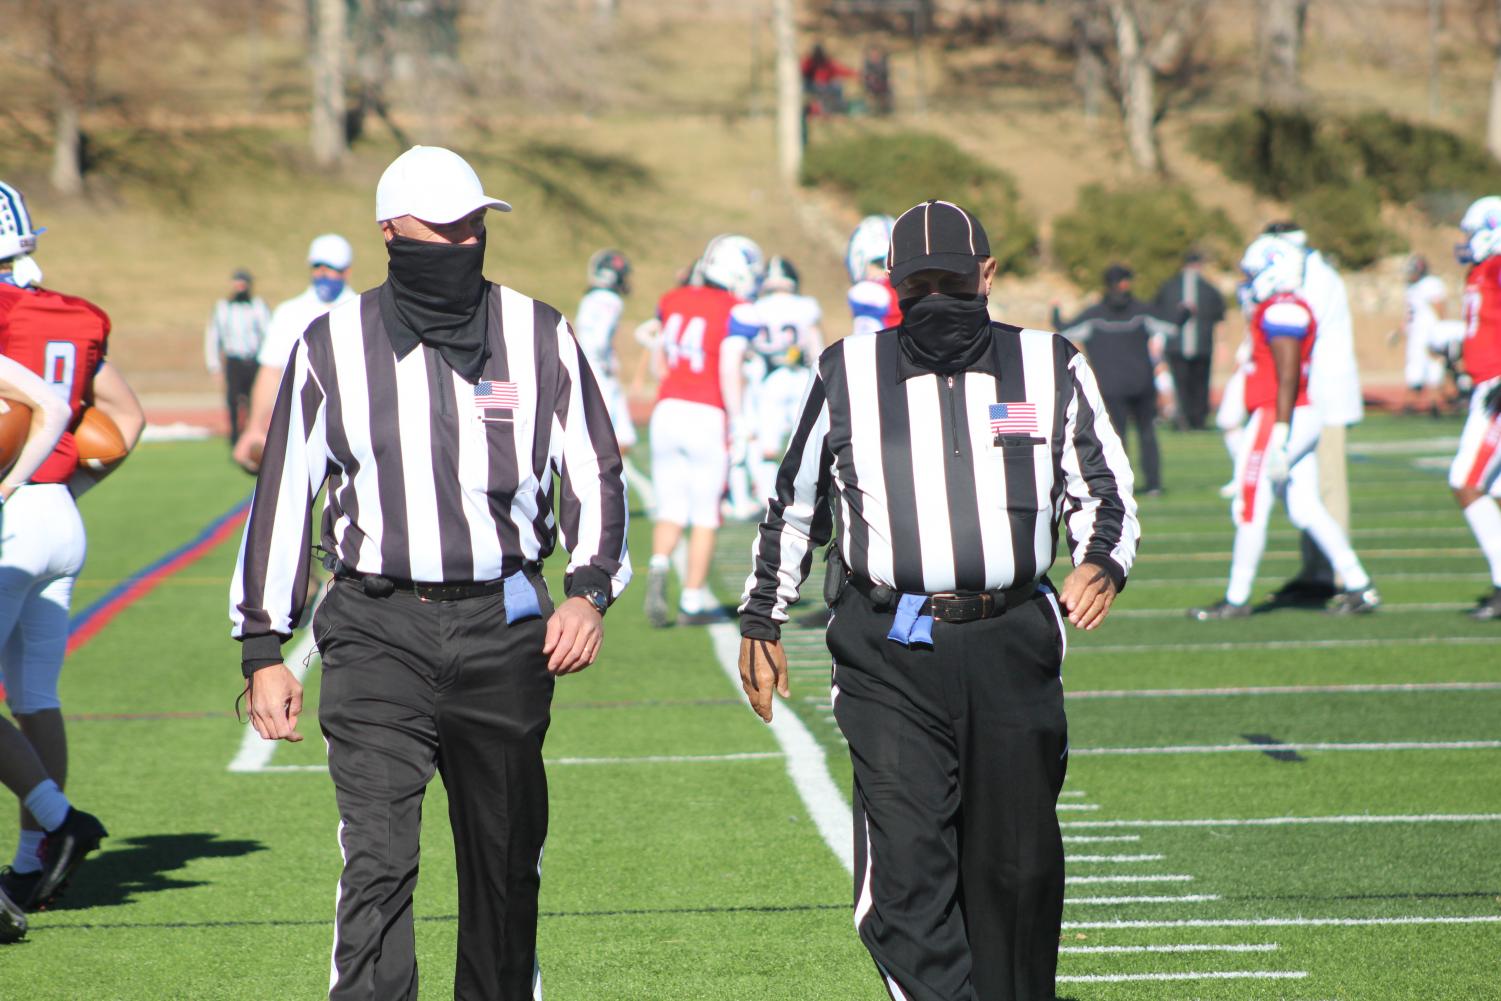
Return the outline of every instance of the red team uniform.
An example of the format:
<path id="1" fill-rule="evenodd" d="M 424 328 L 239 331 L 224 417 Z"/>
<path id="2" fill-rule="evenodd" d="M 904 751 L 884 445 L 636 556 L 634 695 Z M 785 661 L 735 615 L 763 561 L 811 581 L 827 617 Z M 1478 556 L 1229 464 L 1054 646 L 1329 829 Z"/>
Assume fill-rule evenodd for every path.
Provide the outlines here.
<path id="1" fill-rule="evenodd" d="M 73 414 L 68 433 L 64 433 L 56 449 L 31 478 L 32 483 L 67 483 L 78 466 L 78 451 L 71 432 L 91 394 L 93 376 L 105 358 L 110 321 L 103 310 L 84 299 L 43 289 L 23 289 L 0 283 L 0 352 L 35 372 L 69 402 Z"/>
<path id="2" fill-rule="evenodd" d="M 1300 338 L 1301 348 L 1298 391 L 1295 406 L 1309 405 L 1308 379 L 1313 348 L 1317 334 L 1317 324 L 1310 306 L 1296 294 L 1283 292 L 1274 295 L 1258 306 L 1252 317 L 1252 357 L 1245 390 L 1247 411 L 1276 406 L 1278 385 L 1276 369 L 1269 338 L 1276 336 L 1291 336 Z"/>
<path id="3" fill-rule="evenodd" d="M 743 301 L 727 290 L 706 286 L 683 286 L 667 293 L 659 302 L 658 317 L 662 324 L 662 345 L 667 371 L 659 387 L 658 400 L 678 399 L 724 409 L 719 370 L 720 351 L 729 333 L 731 311 Z"/>
<path id="4" fill-rule="evenodd" d="M 1493 256 L 1472 267 L 1467 276 L 1462 305 L 1464 328 L 1463 359 L 1465 368 L 1475 383 L 1469 416 L 1462 432 L 1460 446 L 1450 472 L 1450 487 L 1457 489 L 1465 487 L 1489 492 L 1494 496 L 1501 496 L 1501 418 L 1495 399 L 1501 391 L 1501 256 Z"/>

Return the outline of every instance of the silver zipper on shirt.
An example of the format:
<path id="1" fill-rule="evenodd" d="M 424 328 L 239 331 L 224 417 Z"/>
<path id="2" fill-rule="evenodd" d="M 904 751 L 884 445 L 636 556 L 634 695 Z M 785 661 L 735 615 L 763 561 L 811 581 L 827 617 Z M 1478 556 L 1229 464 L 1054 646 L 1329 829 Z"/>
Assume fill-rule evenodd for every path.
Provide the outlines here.
<path id="1" fill-rule="evenodd" d="M 953 456 L 962 456 L 960 445 L 960 425 L 956 408 L 956 395 L 954 391 L 955 381 L 953 376 L 946 376 L 946 382 L 948 393 L 950 425 L 953 439 Z"/>

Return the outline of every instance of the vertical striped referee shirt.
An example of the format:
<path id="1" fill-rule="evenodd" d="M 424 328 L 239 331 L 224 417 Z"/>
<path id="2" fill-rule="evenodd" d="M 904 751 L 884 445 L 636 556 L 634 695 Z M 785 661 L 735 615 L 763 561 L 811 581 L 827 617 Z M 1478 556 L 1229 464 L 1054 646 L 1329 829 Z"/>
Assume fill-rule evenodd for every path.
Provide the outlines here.
<path id="1" fill-rule="evenodd" d="M 1122 588 L 1137 551 L 1139 532 L 1130 466 L 1117 434 L 1109 423 L 1093 373 L 1079 350 L 1055 333 L 991 323 L 991 350 L 965 371 L 950 378 L 920 369 L 905 358 L 895 329 L 850 337 L 826 349 L 776 480 L 776 491 L 753 548 L 754 565 L 742 600 L 742 631 L 746 636 L 774 639 L 811 567 L 813 551 L 829 540 L 838 519 L 840 552 L 852 574 L 905 593 L 976 592 L 1029 583 L 1041 577 L 1055 560 L 1060 522 L 1066 527 L 1072 560 L 1097 562 Z"/>
<path id="2" fill-rule="evenodd" d="M 437 350 L 387 332 L 376 288 L 316 319 L 300 339 L 284 372 L 230 594 L 232 633 L 243 641 L 246 669 L 279 659 L 279 647 L 301 615 L 305 599 L 312 503 L 326 479 L 328 488 L 321 528 L 321 547 L 354 572 L 428 583 L 488 581 L 507 576 L 551 554 L 559 535 L 569 553 L 570 593 L 595 588 L 617 596 L 629 581 L 626 491 L 619 449 L 596 380 L 564 318 L 557 310 L 508 288 L 487 284 L 489 356 L 476 383 L 464 381 Z"/>

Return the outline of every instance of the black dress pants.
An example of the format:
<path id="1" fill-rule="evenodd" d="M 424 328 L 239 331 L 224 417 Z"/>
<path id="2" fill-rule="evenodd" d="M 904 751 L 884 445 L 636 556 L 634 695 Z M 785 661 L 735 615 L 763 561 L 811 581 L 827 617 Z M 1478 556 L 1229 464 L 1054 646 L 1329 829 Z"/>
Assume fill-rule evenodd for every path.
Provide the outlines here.
<path id="1" fill-rule="evenodd" d="M 554 684 L 541 651 L 546 618 L 506 625 L 501 595 L 446 602 L 425 602 L 406 592 L 372 598 L 356 583 L 337 579 L 312 624 L 323 662 L 319 714 L 340 816 L 339 840 L 344 862 L 338 889 L 330 998 L 334 1001 L 415 1001 L 418 995 L 412 905 L 417 880 L 421 807 L 425 787 L 437 770 L 446 785 L 455 847 L 459 897 L 458 951 L 454 997 L 460 1001 L 517 1001 L 534 998 L 541 979 L 535 956 L 541 853 L 547 830 L 547 784 L 541 754 Z M 552 609 L 539 582 L 539 600 L 547 614 Z"/>
<path id="2" fill-rule="evenodd" d="M 1157 400 L 1155 387 L 1150 384 L 1143 390 L 1125 393 L 1106 393 L 1102 386 L 1102 398 L 1113 426 L 1125 446 L 1128 421 L 1135 426 L 1138 439 L 1138 452 L 1143 481 L 1142 489 L 1149 491 L 1161 489 L 1161 461 L 1155 426 L 1157 411 Z"/>
<path id="3" fill-rule="evenodd" d="M 1168 354 L 1167 359 L 1178 399 L 1180 426 L 1199 431 L 1205 427 L 1209 409 L 1209 396 L 1211 373 L 1211 358 L 1207 355 L 1191 358 L 1175 354 Z"/>
<path id="4" fill-rule="evenodd" d="M 224 359 L 224 376 L 229 425 L 229 439 L 232 445 L 238 439 L 249 413 L 249 400 L 259 365 L 254 357 L 243 358 L 230 356 Z"/>
<path id="5" fill-rule="evenodd" d="M 854 774 L 855 923 L 892 997 L 921 1001 L 1053 1001 L 1064 888 L 1064 855 L 1055 808 L 1067 764 L 1067 733 L 1060 671 L 1064 641 L 1057 606 L 1046 592 L 994 619 L 934 626 L 932 648 L 902 646 L 886 638 L 894 615 L 876 611 L 865 597 L 848 587 L 836 606 L 826 639 L 835 662 L 832 686 L 835 717 L 849 745 Z"/>

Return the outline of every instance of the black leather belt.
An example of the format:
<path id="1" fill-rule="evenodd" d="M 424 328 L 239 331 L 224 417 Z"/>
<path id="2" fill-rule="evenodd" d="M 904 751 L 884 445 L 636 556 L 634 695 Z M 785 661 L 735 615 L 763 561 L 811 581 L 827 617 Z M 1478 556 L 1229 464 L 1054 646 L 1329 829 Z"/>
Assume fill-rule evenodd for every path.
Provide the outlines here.
<path id="1" fill-rule="evenodd" d="M 918 614 L 932 616 L 935 621 L 955 624 L 993 618 L 1031 599 L 1037 591 L 1038 582 L 1034 581 L 1008 588 L 979 592 L 942 592 L 926 596 Z M 849 584 L 867 598 L 875 609 L 882 612 L 895 610 L 902 593 L 884 585 L 875 584 L 863 578 L 850 576 Z"/>
<path id="2" fill-rule="evenodd" d="M 336 579 L 348 580 L 360 585 L 367 595 L 373 597 L 384 597 L 394 592 L 415 594 L 421 601 L 438 602 L 454 601 L 500 594 L 504 589 L 504 579 L 485 581 L 427 583 L 375 574 L 361 574 L 339 562 L 331 569 Z M 541 564 L 529 562 L 522 567 L 529 575 L 540 573 Z"/>

